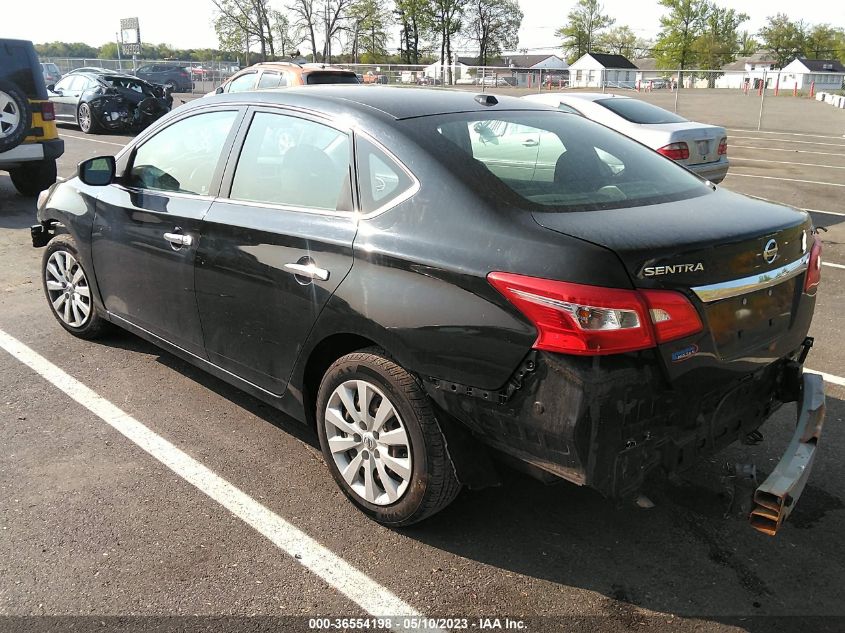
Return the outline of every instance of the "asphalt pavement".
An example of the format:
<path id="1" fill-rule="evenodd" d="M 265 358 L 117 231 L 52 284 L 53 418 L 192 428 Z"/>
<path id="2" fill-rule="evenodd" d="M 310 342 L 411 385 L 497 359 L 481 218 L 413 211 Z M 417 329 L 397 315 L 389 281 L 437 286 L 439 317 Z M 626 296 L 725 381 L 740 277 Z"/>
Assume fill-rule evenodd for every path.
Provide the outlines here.
<path id="1" fill-rule="evenodd" d="M 809 209 L 816 225 L 825 227 L 823 280 L 811 333 L 817 339 L 806 365 L 842 381 L 828 383 L 827 421 L 816 466 L 803 497 L 781 533 L 773 539 L 753 531 L 744 519 L 727 514 L 731 485 L 724 465 L 754 461 L 763 479 L 780 457 L 794 426 L 795 406 L 786 406 L 767 422 L 760 446 L 732 446 L 675 482 L 656 482 L 647 492 L 656 507 L 618 506 L 593 492 L 567 484 L 548 486 L 504 469 L 502 487 L 462 493 L 452 506 L 419 527 L 392 531 L 368 521 L 345 500 L 323 464 L 314 433 L 271 408 L 128 333 L 117 332 L 98 342 L 84 342 L 66 334 L 48 311 L 39 280 L 40 249 L 30 247 L 28 226 L 34 222 L 35 200 L 17 197 L 6 174 L 0 176 L 0 330 L 26 346 L 46 369 L 41 373 L 0 348 L 0 629 L 37 630 L 48 625 L 181 630 L 327 630 L 308 618 L 365 618 L 399 605 L 430 618 L 466 618 L 467 628 L 481 629 L 494 618 L 519 623 L 528 631 L 746 631 L 844 630 L 845 524 L 845 362 L 841 335 L 845 321 L 845 139 L 820 130 L 817 136 L 761 133 L 731 128 L 731 171 L 723 187 Z M 116 152 L 129 137 L 85 134 L 65 126 L 66 153 L 59 162 L 60 176 L 71 177 L 80 159 Z M 156 450 L 124 433 L 126 425 L 151 431 Z M 221 492 L 227 484 L 245 496 L 233 506 Z M 97 414 L 107 405 L 119 408 L 125 417 Z M 72 397 L 79 384 L 92 391 L 87 397 Z M 51 367 L 71 377 L 61 384 Z M 361 593 L 379 597 L 373 608 Z M 268 536 L 269 524 L 286 538 Z M 264 514 L 255 522 L 245 507 Z"/>

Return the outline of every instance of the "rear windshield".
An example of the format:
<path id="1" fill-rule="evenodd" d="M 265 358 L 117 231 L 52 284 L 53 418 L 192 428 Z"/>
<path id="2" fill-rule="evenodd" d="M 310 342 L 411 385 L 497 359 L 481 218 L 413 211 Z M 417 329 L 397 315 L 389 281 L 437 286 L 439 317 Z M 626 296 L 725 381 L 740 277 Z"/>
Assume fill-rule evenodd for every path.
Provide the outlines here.
<path id="1" fill-rule="evenodd" d="M 703 195 L 711 191 L 702 180 L 663 156 L 616 132 L 579 116 L 562 112 L 503 111 L 499 112 L 475 112 L 421 117 L 407 122 L 414 130 L 417 142 L 454 173 L 484 196 L 542 211 L 574 211 L 630 207 L 669 202 Z"/>
<path id="2" fill-rule="evenodd" d="M 665 124 L 686 122 L 686 119 L 657 106 L 632 98 L 608 98 L 596 100 L 595 102 L 631 122 L 639 124 Z"/>
<path id="3" fill-rule="evenodd" d="M 359 84 L 358 76 L 353 73 L 323 72 L 311 72 L 306 75 L 306 84 Z"/>

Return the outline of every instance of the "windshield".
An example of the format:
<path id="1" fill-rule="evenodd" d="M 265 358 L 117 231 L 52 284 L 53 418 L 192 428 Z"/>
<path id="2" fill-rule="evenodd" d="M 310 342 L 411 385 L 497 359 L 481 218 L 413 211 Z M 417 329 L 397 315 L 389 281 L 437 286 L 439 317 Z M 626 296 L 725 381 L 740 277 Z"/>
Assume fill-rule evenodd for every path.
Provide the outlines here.
<path id="1" fill-rule="evenodd" d="M 357 84 L 360 82 L 354 73 L 322 72 L 309 72 L 306 77 L 306 84 Z"/>
<path id="2" fill-rule="evenodd" d="M 639 124 L 665 124 L 686 122 L 686 119 L 657 106 L 632 98 L 609 98 L 596 100 L 595 103 L 600 105 L 631 122 Z"/>
<path id="3" fill-rule="evenodd" d="M 560 112 L 505 111 L 486 113 L 465 113 L 422 117 L 408 121 L 416 130 L 418 142 L 455 173 L 464 174 L 464 181 L 474 186 L 480 193 L 544 211 L 573 211 L 629 207 L 673 201 L 703 195 L 711 191 L 701 179 L 642 145 L 618 133 L 579 116 Z"/>

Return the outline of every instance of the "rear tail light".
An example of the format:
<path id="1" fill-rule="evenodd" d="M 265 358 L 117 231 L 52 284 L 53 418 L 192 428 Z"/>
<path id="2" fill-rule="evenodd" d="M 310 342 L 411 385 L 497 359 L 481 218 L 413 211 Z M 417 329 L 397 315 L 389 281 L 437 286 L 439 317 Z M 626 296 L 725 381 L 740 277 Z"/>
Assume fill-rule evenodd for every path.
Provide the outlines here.
<path id="1" fill-rule="evenodd" d="M 43 121 L 54 121 L 55 117 L 54 104 L 50 101 L 46 101 L 41 103 L 41 116 Z"/>
<path id="2" fill-rule="evenodd" d="M 538 334 L 533 348 L 562 353 L 584 355 L 603 355 L 641 350 L 701 331 L 701 322 L 692 304 L 680 293 L 669 291 L 643 291 L 608 288 L 543 279 L 494 271 L 488 275 L 489 282 L 528 319 L 536 326 Z"/>
<path id="3" fill-rule="evenodd" d="M 673 160 L 685 160 L 689 158 L 689 148 L 685 142 L 677 142 L 665 146 L 658 149 L 657 152 Z"/>
<path id="4" fill-rule="evenodd" d="M 727 138 L 722 138 L 720 141 L 718 148 L 718 155 L 726 155 L 727 153 Z"/>
<path id="5" fill-rule="evenodd" d="M 805 277 L 804 292 L 809 293 L 814 292 L 820 283 L 821 273 L 821 257 L 822 245 L 821 240 L 815 237 L 811 249 L 807 272 Z"/>

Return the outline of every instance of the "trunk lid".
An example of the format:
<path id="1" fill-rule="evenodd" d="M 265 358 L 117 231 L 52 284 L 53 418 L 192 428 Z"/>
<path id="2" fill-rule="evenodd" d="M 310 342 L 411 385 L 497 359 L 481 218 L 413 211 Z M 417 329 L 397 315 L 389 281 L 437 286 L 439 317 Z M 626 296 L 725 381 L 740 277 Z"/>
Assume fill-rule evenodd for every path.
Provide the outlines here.
<path id="1" fill-rule="evenodd" d="M 541 226 L 611 249 L 623 263 L 635 287 L 678 290 L 687 295 L 701 315 L 706 331 L 694 341 L 683 340 L 669 343 L 664 355 L 671 374 L 681 371 L 677 364 L 710 351 L 710 361 L 719 364 L 739 362 L 731 368 L 749 370 L 749 364 L 766 364 L 794 350 L 806 336 L 813 300 L 802 293 L 805 265 L 811 243 L 811 223 L 808 215 L 790 208 L 753 199 L 719 189 L 711 193 L 679 202 L 630 208 L 570 213 L 533 213 L 535 219 Z M 708 363 L 700 361 L 685 363 L 683 370 Z"/>
<path id="2" fill-rule="evenodd" d="M 719 161 L 718 147 L 720 140 L 728 135 L 723 127 L 709 125 L 696 122 L 682 122 L 678 123 L 647 125 L 639 125 L 641 131 L 649 135 L 653 134 L 654 138 L 649 144 L 655 149 L 673 143 L 683 142 L 687 144 L 689 151 L 689 159 L 676 161 L 684 165 L 696 165 Z"/>

